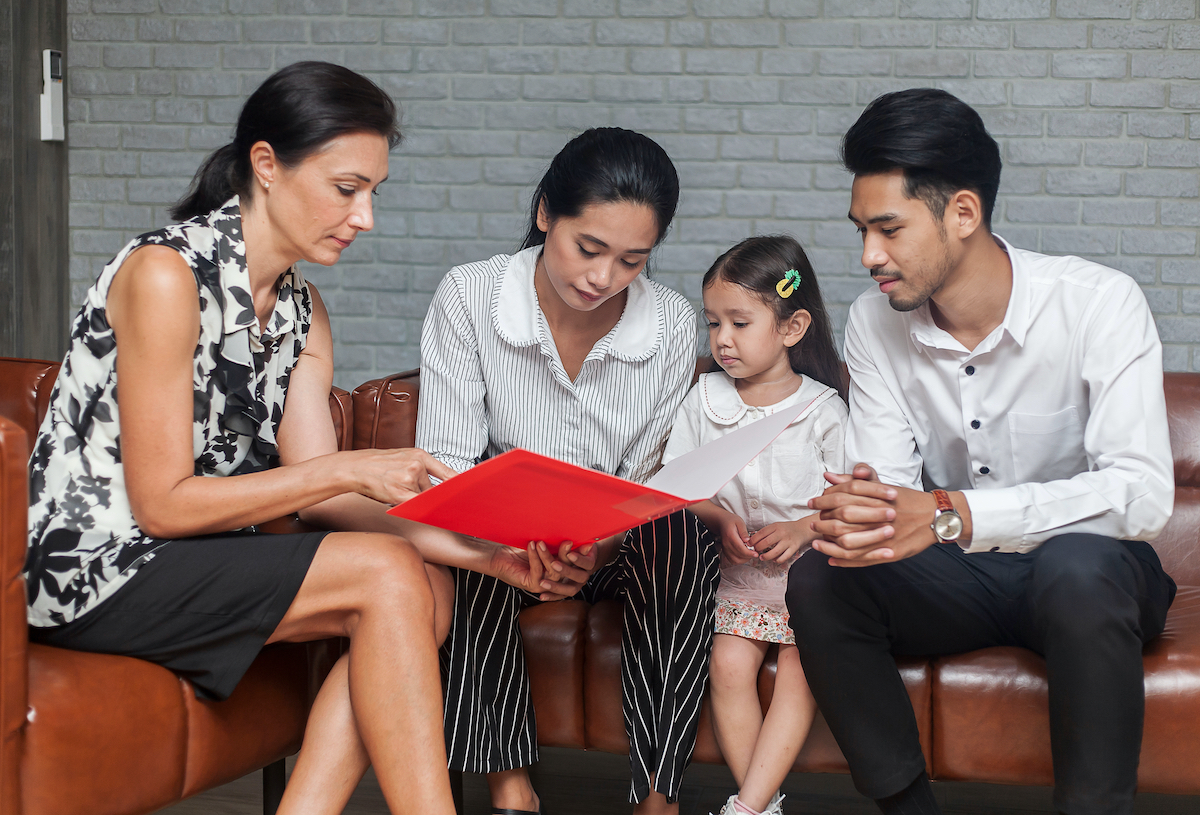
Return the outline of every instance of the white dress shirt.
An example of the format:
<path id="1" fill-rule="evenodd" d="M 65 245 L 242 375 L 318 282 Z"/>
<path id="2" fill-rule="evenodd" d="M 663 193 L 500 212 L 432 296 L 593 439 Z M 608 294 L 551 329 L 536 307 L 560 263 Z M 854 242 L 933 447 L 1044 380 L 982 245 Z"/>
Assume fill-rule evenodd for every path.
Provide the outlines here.
<path id="1" fill-rule="evenodd" d="M 1012 292 L 1003 322 L 971 352 L 934 323 L 927 304 L 908 313 L 894 311 L 878 288 L 862 294 L 850 308 L 844 353 L 851 373 L 850 423 L 846 443 L 847 460 L 875 465 L 882 481 L 905 487 L 963 490 L 970 508 L 973 532 L 967 551 L 1030 551 L 1052 536 L 1085 531 L 1120 539 L 1152 540 L 1166 524 L 1173 508 L 1174 482 L 1163 387 L 1161 344 L 1141 288 L 1127 275 L 1077 257 L 1052 257 L 1015 248 L 997 237 L 1012 263 Z"/>
<path id="2" fill-rule="evenodd" d="M 485 459 L 518 447 L 642 483 L 658 468 L 662 449 L 676 411 L 694 374 L 698 323 L 690 304 L 681 295 L 640 275 L 628 287 L 627 302 L 618 323 L 590 350 L 574 382 L 565 372 L 534 287 L 534 270 L 541 246 L 456 267 L 446 274 L 435 294 L 423 327 L 421 391 L 415 443 L 460 472 Z"/>

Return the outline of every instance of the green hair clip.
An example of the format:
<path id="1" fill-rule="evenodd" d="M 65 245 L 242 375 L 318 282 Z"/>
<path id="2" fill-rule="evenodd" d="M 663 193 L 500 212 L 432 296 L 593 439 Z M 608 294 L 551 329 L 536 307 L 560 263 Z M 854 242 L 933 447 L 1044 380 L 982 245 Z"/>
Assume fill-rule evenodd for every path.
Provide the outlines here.
<path id="1" fill-rule="evenodd" d="M 790 297 L 801 282 L 801 275 L 796 269 L 790 269 L 785 272 L 784 276 L 778 283 L 776 288 L 779 295 L 784 298 Z"/>

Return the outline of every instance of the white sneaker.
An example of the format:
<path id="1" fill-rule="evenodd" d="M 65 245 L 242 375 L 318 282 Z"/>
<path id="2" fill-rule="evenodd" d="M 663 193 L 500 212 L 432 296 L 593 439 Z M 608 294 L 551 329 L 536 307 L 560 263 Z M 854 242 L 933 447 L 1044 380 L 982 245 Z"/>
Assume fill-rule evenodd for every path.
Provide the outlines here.
<path id="1" fill-rule="evenodd" d="M 767 807 L 762 811 L 762 815 L 783 815 L 782 801 L 786 796 L 777 791 L 772 798 Z M 730 796 L 717 815 L 739 815 L 735 807 L 734 803 L 737 797 L 736 793 Z M 713 815 L 710 811 L 709 815 Z"/>

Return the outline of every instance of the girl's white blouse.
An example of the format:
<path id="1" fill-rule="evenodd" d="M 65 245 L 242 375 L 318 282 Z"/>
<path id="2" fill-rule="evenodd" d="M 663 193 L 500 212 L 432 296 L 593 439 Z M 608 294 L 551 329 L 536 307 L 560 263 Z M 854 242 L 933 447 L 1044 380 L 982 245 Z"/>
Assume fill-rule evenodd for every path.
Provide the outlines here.
<path id="1" fill-rule="evenodd" d="M 663 463 L 781 409 L 801 403 L 808 405 L 771 445 L 753 460 L 713 498 L 715 504 L 743 518 L 751 534 L 767 525 L 778 521 L 793 521 L 811 513 L 806 502 L 821 493 L 827 485 L 823 477 L 824 471 L 845 472 L 844 438 L 848 410 L 834 389 L 805 376 L 798 391 L 775 405 L 763 407 L 748 406 L 741 400 L 732 378 L 722 371 L 704 374 L 682 402 L 663 456 Z"/>

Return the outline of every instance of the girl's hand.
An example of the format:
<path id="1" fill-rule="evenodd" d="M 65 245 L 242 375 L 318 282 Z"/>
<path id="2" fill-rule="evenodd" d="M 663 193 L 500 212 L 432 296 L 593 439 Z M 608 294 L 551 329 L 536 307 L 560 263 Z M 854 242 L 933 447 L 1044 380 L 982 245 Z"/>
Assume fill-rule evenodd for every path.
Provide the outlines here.
<path id="1" fill-rule="evenodd" d="M 720 533 L 724 556 L 734 564 L 739 565 L 759 557 L 758 553 L 750 548 L 751 538 L 746 528 L 745 523 L 739 516 L 721 509 L 716 510 L 722 514 L 715 519 Z"/>
<path id="2" fill-rule="evenodd" d="M 392 505 L 404 502 L 430 486 L 430 475 L 443 480 L 454 476 L 456 472 L 424 451 L 417 448 L 403 449 L 367 449 L 334 454 L 347 462 L 356 483 L 355 491 L 370 498 Z"/>
<path id="3" fill-rule="evenodd" d="M 812 530 L 811 515 L 798 521 L 773 523 L 764 527 L 754 534 L 750 540 L 750 544 L 756 551 L 762 560 L 783 563 L 787 562 L 815 539 L 816 533 Z"/>

